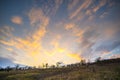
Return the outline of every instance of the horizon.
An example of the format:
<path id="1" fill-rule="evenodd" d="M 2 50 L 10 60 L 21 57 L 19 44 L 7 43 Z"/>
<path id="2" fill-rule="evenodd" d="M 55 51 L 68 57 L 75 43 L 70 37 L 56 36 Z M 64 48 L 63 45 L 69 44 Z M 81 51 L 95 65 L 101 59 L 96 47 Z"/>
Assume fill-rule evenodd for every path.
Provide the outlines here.
<path id="1" fill-rule="evenodd" d="M 120 58 L 120 36 L 119 38 L 120 30 L 120 1 L 118 0 L 10 0 L 12 1 L 6 0 L 1 0 L 0 3 L 0 8 L 1 12 L 0 19 L 0 66 L 4 65 L 5 66 L 13 66 L 16 64 L 20 64 L 30 66 L 43 66 L 41 65 L 47 63 L 50 65 L 55 65 L 57 61 L 58 62 L 63 62 L 66 66 L 66 64 L 70 64 L 77 63 L 84 59 L 87 61 L 89 60 L 92 62 L 96 60 L 96 58 L 100 57 L 103 59 L 105 59 Z"/>

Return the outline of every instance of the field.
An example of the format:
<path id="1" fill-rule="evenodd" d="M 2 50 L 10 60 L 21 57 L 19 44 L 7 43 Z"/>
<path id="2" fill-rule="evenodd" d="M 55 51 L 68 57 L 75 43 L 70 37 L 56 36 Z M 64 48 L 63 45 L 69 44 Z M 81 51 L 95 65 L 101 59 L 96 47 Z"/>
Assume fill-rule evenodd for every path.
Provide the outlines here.
<path id="1" fill-rule="evenodd" d="M 38 69 L 22 70 L 12 70 L 8 72 L 6 71 L 0 71 L 0 80 L 120 80 L 120 63 L 116 62 L 118 63 L 97 64 L 91 64 L 87 65 L 75 66 L 75 65 L 71 67 L 67 67 L 55 68 L 42 69 Z"/>

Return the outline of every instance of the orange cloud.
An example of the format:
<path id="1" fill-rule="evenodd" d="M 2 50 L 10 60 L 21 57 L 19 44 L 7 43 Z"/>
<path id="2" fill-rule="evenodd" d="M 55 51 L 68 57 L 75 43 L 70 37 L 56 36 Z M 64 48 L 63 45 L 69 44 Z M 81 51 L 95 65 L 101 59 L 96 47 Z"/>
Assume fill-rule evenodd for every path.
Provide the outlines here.
<path id="1" fill-rule="evenodd" d="M 11 20 L 13 23 L 21 25 L 23 22 L 21 17 L 17 16 L 13 16 Z"/>
<path id="2" fill-rule="evenodd" d="M 0 44 L 1 43 L 8 46 L 13 46 L 13 44 L 9 42 L 2 40 L 0 40 Z"/>
<path id="3" fill-rule="evenodd" d="M 32 8 L 28 14 L 30 21 L 30 22 L 32 26 L 40 26 L 38 27 L 43 26 L 44 26 L 44 27 L 48 25 L 49 21 L 49 18 L 46 16 L 44 14 L 42 10 L 43 9 L 37 8 L 38 9 Z"/>
<path id="4" fill-rule="evenodd" d="M 9 51 L 12 52 L 14 50 L 11 48 L 5 48 Z"/>
<path id="5" fill-rule="evenodd" d="M 71 28 L 75 27 L 75 24 L 69 23 L 70 24 L 66 24 L 65 27 L 66 30 L 73 29 Z"/>
<path id="6" fill-rule="evenodd" d="M 83 35 L 87 29 L 86 28 L 84 29 L 80 29 L 76 24 L 72 23 L 69 23 L 65 24 L 65 29 L 67 30 L 71 30 L 72 37 L 73 36 L 74 36 L 78 39 L 75 39 L 76 42 L 80 43 L 83 37 Z"/>
<path id="7" fill-rule="evenodd" d="M 103 56 L 111 53 L 108 51 L 103 51 L 102 53 L 102 57 Z"/>
<path id="8" fill-rule="evenodd" d="M 81 57 L 78 53 L 70 53 L 66 55 L 68 55 L 68 56 L 75 59 L 79 61 L 81 61 L 82 58 Z"/>
<path id="9" fill-rule="evenodd" d="M 59 36 L 58 34 L 51 42 L 50 44 L 52 44 L 50 45 L 54 47 L 52 51 L 54 55 L 55 54 L 58 53 L 62 53 L 66 51 L 65 48 L 60 47 L 60 42 L 59 42 L 61 38 L 60 34 Z"/>

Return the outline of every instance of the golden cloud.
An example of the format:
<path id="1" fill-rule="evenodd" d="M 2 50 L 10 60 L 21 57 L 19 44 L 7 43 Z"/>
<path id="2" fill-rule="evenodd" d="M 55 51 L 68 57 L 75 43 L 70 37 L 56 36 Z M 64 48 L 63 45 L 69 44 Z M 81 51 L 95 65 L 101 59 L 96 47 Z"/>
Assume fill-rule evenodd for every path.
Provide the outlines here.
<path id="1" fill-rule="evenodd" d="M 21 25 L 23 22 L 21 17 L 19 16 L 13 16 L 11 20 L 13 23 Z"/>
<path id="2" fill-rule="evenodd" d="M 13 44 L 9 42 L 2 40 L 0 40 L 0 44 L 1 43 L 8 46 L 13 46 Z"/>
<path id="3" fill-rule="evenodd" d="M 70 54 L 66 54 L 70 57 L 76 59 L 79 61 L 83 60 L 82 59 L 81 56 L 77 53 L 68 53 Z"/>
<path id="4" fill-rule="evenodd" d="M 5 48 L 9 51 L 12 52 L 14 50 L 11 48 Z"/>
<path id="5" fill-rule="evenodd" d="M 71 23 L 65 25 L 65 29 L 67 30 L 71 29 L 75 27 L 75 24 Z"/>
<path id="6" fill-rule="evenodd" d="M 53 46 L 54 47 L 52 51 L 52 54 L 61 53 L 63 53 L 67 50 L 64 48 L 60 47 L 60 42 L 59 42 L 61 38 L 61 36 L 60 35 L 56 35 L 56 37 L 50 42 L 51 46 Z"/>

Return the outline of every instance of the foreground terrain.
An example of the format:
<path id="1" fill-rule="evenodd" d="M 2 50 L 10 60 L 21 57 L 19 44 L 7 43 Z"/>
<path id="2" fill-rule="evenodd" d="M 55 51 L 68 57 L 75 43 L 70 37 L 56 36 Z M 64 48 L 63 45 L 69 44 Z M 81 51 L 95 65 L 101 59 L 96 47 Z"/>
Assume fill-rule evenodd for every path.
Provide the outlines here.
<path id="1" fill-rule="evenodd" d="M 0 71 L 0 80 L 120 80 L 120 64 L 119 60 L 117 61 L 104 61 L 97 63 L 90 64 L 78 65 L 74 64 L 71 66 L 64 67 L 60 68 L 54 68 L 42 69 L 38 69 L 22 70 L 12 70 L 8 72 L 6 71 Z"/>

